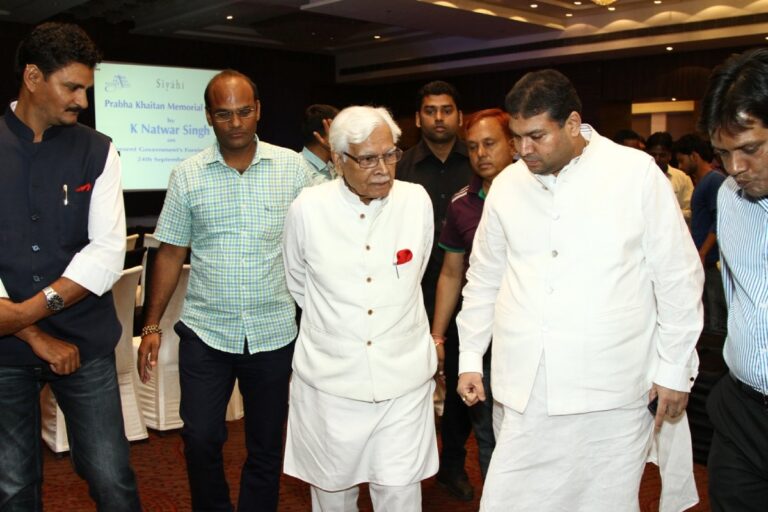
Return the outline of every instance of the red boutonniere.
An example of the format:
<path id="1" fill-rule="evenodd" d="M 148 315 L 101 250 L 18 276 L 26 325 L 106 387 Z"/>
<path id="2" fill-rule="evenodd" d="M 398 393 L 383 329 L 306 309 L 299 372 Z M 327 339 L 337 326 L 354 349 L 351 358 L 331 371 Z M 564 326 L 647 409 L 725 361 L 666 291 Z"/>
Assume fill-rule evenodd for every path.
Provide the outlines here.
<path id="1" fill-rule="evenodd" d="M 396 252 L 395 268 L 398 279 L 399 279 L 399 271 L 397 267 L 408 262 L 412 260 L 413 254 L 411 250 L 407 249 L 402 249 Z"/>

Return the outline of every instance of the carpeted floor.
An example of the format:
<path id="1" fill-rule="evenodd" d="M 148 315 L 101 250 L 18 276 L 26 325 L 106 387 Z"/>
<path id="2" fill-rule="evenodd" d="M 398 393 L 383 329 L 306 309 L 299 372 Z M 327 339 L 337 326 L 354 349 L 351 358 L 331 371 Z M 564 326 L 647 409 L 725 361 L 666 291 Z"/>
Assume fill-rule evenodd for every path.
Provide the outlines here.
<path id="1" fill-rule="evenodd" d="M 159 434 L 151 431 L 149 440 L 132 444 L 131 454 L 134 467 L 137 473 L 142 501 L 146 512 L 181 512 L 190 510 L 189 492 L 186 477 L 182 443 L 178 431 Z M 67 456 L 55 456 L 44 447 L 45 478 L 44 487 L 44 504 L 46 512 L 87 512 L 96 510 L 88 496 L 87 487 L 74 473 Z M 423 482 L 423 512 L 466 512 L 478 510 L 481 487 L 475 442 L 472 438 L 469 443 L 468 466 L 469 477 L 476 490 L 476 499 L 471 502 L 459 502 L 436 484 L 434 477 Z M 240 468 L 244 460 L 243 421 L 229 422 L 229 440 L 225 447 L 225 463 L 234 503 L 236 501 Z M 310 503 L 308 485 L 290 477 L 282 476 L 279 511 L 285 512 L 310 511 Z M 640 494 L 641 512 L 658 511 L 660 480 L 655 466 L 649 465 L 646 469 Z M 709 503 L 706 493 L 706 468 L 696 465 L 695 474 L 702 503 L 689 510 L 697 512 L 710 511 Z M 367 491 L 364 487 L 360 500 L 360 511 L 371 511 L 371 506 Z"/>

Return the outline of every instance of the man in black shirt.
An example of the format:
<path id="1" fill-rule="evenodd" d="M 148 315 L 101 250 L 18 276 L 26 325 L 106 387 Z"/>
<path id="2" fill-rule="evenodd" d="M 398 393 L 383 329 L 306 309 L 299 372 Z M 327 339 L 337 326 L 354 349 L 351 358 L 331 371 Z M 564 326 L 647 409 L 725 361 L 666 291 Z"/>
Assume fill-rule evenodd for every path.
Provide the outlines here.
<path id="1" fill-rule="evenodd" d="M 465 145 L 458 137 L 462 121 L 462 113 L 458 106 L 459 94 L 451 84 L 441 81 L 433 81 L 423 86 L 418 93 L 418 109 L 415 115 L 416 126 L 420 128 L 422 137 L 419 143 L 405 152 L 397 167 L 396 177 L 400 180 L 421 184 L 431 197 L 434 211 L 435 241 L 439 240 L 447 208 L 454 193 L 468 184 L 472 172 Z M 458 339 L 454 317 L 446 333 L 446 343 L 443 350 L 442 339 L 436 339 L 439 361 L 439 375 L 445 375 L 447 393 L 441 427 L 442 448 L 440 473 L 436 476 L 439 483 L 460 499 L 470 501 L 473 497 L 473 490 L 468 481 L 464 466 L 466 452 L 464 446 L 471 429 L 471 424 L 467 409 L 455 392 L 458 381 Z M 433 318 L 437 282 L 442 265 L 443 253 L 435 242 L 422 283 L 422 288 L 428 317 Z"/>

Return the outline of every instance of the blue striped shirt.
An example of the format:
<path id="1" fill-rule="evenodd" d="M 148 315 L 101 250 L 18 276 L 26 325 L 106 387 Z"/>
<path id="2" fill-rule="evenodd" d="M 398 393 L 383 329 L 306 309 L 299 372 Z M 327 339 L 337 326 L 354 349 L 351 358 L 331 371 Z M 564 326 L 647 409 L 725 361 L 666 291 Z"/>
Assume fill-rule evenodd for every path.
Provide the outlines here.
<path id="1" fill-rule="evenodd" d="M 250 353 L 273 350 L 289 344 L 296 336 L 295 307 L 286 285 L 281 247 L 284 220 L 290 203 L 311 180 L 310 172 L 300 155 L 292 151 L 257 140 L 257 148 L 252 162 L 243 174 L 225 164 L 217 143 L 183 162 L 172 172 L 164 206 L 157 225 L 156 236 L 162 242 L 191 248 L 191 274 L 181 319 L 208 345 L 217 350 L 242 354 L 246 337 Z"/>
<path id="2" fill-rule="evenodd" d="M 731 176 L 721 186 L 718 197 L 717 229 L 726 299 L 728 307 L 728 334 L 724 349 L 724 355 L 727 365 L 737 378 L 764 394 L 768 394 L 768 197 L 754 199 L 743 193 Z"/>

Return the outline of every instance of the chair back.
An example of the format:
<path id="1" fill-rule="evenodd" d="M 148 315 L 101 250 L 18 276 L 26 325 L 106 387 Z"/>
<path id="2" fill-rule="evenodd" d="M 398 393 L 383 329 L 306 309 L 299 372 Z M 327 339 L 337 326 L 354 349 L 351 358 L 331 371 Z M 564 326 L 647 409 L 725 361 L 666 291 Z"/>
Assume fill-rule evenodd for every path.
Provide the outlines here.
<path id="1" fill-rule="evenodd" d="M 138 237 L 139 239 L 139 234 L 131 234 L 133 235 L 128 235 L 126 238 L 126 251 L 131 251 L 135 249 L 137 245 Z"/>
<path id="2" fill-rule="evenodd" d="M 142 266 L 135 266 L 129 269 L 124 270 L 120 279 L 115 284 L 112 289 L 116 312 L 122 328 L 122 334 L 115 351 L 117 372 L 129 370 L 134 366 L 132 341 L 134 322 L 134 314 L 136 303 L 136 292 L 142 271 Z"/>
<path id="3" fill-rule="evenodd" d="M 160 246 L 160 242 L 154 235 L 154 233 L 145 233 L 144 236 L 143 243 L 144 247 L 150 248 L 150 247 L 154 248 L 158 248 Z"/>
<path id="4" fill-rule="evenodd" d="M 179 338 L 173 328 L 180 318 L 188 285 L 191 266 L 188 264 L 184 264 L 175 290 L 162 317 L 159 324 L 162 331 L 162 342 L 158 359 L 178 364 L 178 354 Z"/>

